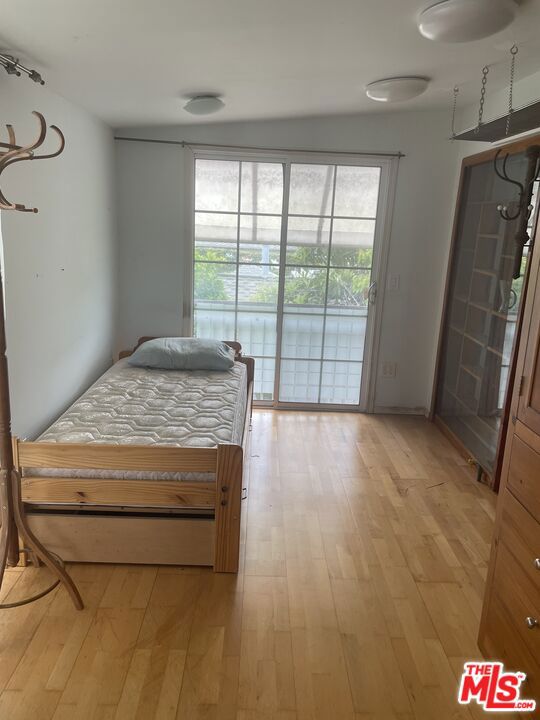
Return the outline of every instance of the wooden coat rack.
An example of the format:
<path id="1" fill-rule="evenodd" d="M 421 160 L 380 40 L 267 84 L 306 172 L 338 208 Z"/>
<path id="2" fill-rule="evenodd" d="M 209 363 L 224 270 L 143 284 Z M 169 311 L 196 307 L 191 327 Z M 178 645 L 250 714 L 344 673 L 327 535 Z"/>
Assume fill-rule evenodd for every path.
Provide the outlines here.
<path id="1" fill-rule="evenodd" d="M 59 583 L 63 583 L 77 609 L 83 609 L 82 599 L 73 581 L 65 569 L 63 561 L 44 547 L 35 536 L 28 525 L 21 496 L 21 479 L 14 466 L 11 424 L 10 396 L 6 344 L 3 281 L 2 272 L 0 275 L 0 475 L 0 587 L 4 576 L 6 565 L 17 566 L 21 552 L 33 552 L 56 576 L 56 581 L 45 590 L 31 597 L 16 602 L 1 604 L 0 608 L 16 607 L 35 601 L 52 591 Z M 0 176 L 6 168 L 16 163 L 27 160 L 39 160 L 57 157 L 64 151 L 65 139 L 60 129 L 54 125 L 49 126 L 59 138 L 59 146 L 55 153 L 36 155 L 34 151 L 42 145 L 47 135 L 47 125 L 44 117 L 39 112 L 33 111 L 39 122 L 39 132 L 36 140 L 28 145 L 17 145 L 15 131 L 11 125 L 7 125 L 9 143 L 0 142 Z M 0 209 L 38 213 L 37 208 L 30 208 L 22 204 L 9 202 L 0 188 Z M 24 548 L 19 550 L 19 537 L 23 542 Z"/>

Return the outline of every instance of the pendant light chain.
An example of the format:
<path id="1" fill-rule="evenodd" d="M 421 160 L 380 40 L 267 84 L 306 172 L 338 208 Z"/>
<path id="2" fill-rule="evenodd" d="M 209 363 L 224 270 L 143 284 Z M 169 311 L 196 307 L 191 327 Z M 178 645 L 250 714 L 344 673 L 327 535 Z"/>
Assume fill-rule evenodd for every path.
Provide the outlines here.
<path id="1" fill-rule="evenodd" d="M 515 66 L 516 56 L 518 52 L 518 47 L 514 44 L 510 50 L 511 55 L 510 78 L 509 90 L 508 113 L 506 121 L 506 129 L 505 133 L 508 137 L 510 130 L 511 118 L 513 111 L 513 94 L 515 71 Z"/>
<path id="2" fill-rule="evenodd" d="M 479 108 L 478 119 L 478 124 L 475 130 L 475 134 L 479 133 L 482 122 L 483 117 L 485 100 L 487 80 L 487 76 L 489 72 L 489 66 L 486 65 L 482 70 L 482 84 L 481 88 Z"/>
<path id="3" fill-rule="evenodd" d="M 453 89 L 453 107 L 452 111 L 451 132 L 451 137 L 454 141 L 456 136 L 455 127 L 455 123 L 457 104 L 457 99 L 459 91 L 459 87 L 456 85 Z"/>

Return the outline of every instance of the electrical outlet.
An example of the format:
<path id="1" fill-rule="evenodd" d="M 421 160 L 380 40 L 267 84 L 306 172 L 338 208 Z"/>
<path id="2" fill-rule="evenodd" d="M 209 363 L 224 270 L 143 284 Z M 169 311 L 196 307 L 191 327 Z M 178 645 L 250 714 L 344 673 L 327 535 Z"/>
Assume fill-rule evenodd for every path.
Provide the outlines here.
<path id="1" fill-rule="evenodd" d="M 394 275 L 390 275 L 388 281 L 388 289 L 391 291 L 395 291 L 393 292 L 399 291 L 400 287 L 400 277 L 399 273 Z"/>
<path id="2" fill-rule="evenodd" d="M 381 372 L 383 378 L 396 378 L 397 366 L 396 362 L 387 361 L 383 361 L 381 366 L 382 374 Z"/>

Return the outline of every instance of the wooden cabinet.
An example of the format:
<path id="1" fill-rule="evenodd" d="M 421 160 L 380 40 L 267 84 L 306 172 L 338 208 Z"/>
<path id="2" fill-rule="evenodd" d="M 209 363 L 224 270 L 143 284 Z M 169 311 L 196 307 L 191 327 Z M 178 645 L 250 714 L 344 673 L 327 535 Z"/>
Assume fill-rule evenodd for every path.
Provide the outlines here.
<path id="1" fill-rule="evenodd" d="M 500 493 L 479 641 L 479 645 L 487 658 L 504 661 L 510 669 L 525 671 L 528 677 L 526 695 L 540 701 L 540 257 L 540 253 L 534 253 L 526 296 L 521 337 L 516 369 L 516 380 L 512 395 L 511 414 L 504 450 Z"/>
<path id="2" fill-rule="evenodd" d="M 527 346 L 524 352 L 524 358 L 522 375 L 523 379 L 517 410 L 517 418 L 532 434 L 528 436 L 533 443 L 540 435 L 540 284 L 537 279 L 535 290 L 535 295 L 531 310 L 530 333 L 527 339 Z"/>
<path id="3" fill-rule="evenodd" d="M 538 490 L 540 475 L 540 454 L 520 438 L 517 431 L 526 436 L 521 426 L 517 426 L 507 450 L 510 454 L 510 461 L 507 474 L 507 488 L 523 505 L 535 517 L 540 518 L 540 494 Z"/>

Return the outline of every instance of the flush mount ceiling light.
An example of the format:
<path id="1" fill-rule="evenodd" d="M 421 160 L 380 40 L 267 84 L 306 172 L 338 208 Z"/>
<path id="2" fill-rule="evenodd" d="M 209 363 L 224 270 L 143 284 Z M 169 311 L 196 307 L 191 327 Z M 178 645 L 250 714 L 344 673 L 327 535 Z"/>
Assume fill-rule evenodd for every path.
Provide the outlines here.
<path id="1" fill-rule="evenodd" d="M 403 101 L 411 99 L 423 93 L 427 88 L 429 84 L 429 79 L 424 77 L 412 76 L 406 77 L 395 77 L 378 80 L 367 85 L 365 89 L 367 96 L 374 101 L 390 103 Z"/>
<path id="2" fill-rule="evenodd" d="M 515 18 L 518 7 L 514 0 L 444 0 L 428 7 L 419 14 L 417 22 L 420 33 L 425 37 L 431 40 L 452 43 L 468 42 L 493 35 L 508 26 Z"/>
<path id="3" fill-rule="evenodd" d="M 199 95 L 193 97 L 184 105 L 184 109 L 188 112 L 194 115 L 206 115 L 215 113 L 222 109 L 225 104 L 220 98 L 214 95 Z"/>

